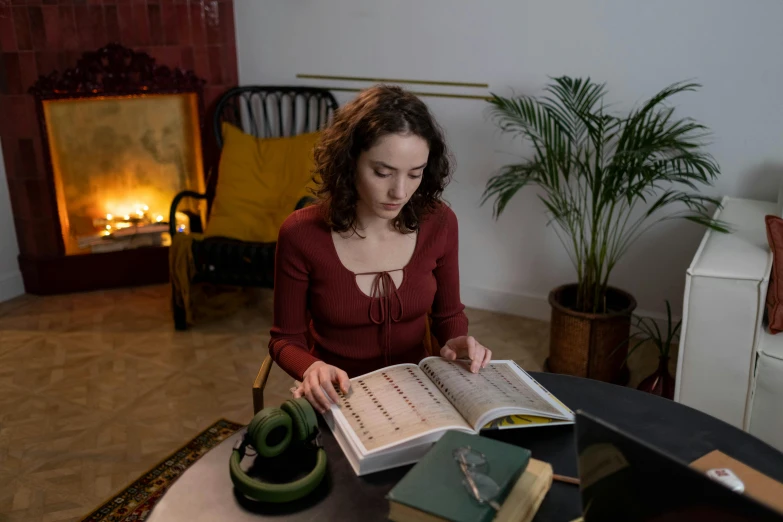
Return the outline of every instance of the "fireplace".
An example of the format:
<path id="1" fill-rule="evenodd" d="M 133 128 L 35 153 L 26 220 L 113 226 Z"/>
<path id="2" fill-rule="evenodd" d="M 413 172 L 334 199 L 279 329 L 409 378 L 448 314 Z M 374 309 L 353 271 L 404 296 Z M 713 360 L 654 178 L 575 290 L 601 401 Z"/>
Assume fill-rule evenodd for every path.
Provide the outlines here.
<path id="1" fill-rule="evenodd" d="M 169 209 L 174 196 L 182 190 L 205 191 L 202 147 L 203 81 L 192 72 L 156 64 L 151 56 L 113 43 L 94 52 L 84 53 L 74 68 L 43 77 L 29 90 L 36 100 L 42 145 L 51 197 L 41 203 L 51 205 L 57 245 L 56 255 L 31 258 L 20 256 L 20 264 L 28 292 L 45 294 L 164 282 L 168 280 Z M 189 201 L 175 217 L 177 229 L 185 232 L 189 226 L 188 216 L 203 216 L 206 210 L 199 201 Z"/>
<path id="2" fill-rule="evenodd" d="M 97 96 L 42 100 L 43 117 L 65 254 L 70 255 L 123 250 L 143 246 L 166 246 L 171 242 L 168 233 L 169 207 L 175 195 L 182 190 L 204 191 L 200 152 L 197 94 L 184 92 L 176 94 L 149 94 L 130 96 Z"/>

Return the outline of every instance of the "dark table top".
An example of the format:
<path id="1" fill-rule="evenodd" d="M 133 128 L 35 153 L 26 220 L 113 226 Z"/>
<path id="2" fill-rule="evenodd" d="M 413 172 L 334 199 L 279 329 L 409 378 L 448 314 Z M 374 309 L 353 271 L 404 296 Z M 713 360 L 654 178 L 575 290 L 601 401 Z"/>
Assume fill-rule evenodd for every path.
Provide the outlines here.
<path id="1" fill-rule="evenodd" d="M 228 461 L 234 442 L 244 434 L 242 430 L 208 453 L 183 474 L 159 502 L 149 518 L 149 522 L 214 520 L 255 521 L 271 518 L 295 521 L 316 520 L 388 520 L 388 502 L 384 495 L 411 469 L 410 465 L 361 477 L 356 476 L 328 429 L 324 427 L 324 443 L 328 456 L 328 474 L 323 483 L 307 498 L 288 505 L 259 504 L 235 494 L 228 471 Z M 570 408 L 593 414 L 685 462 L 690 462 L 717 448 L 776 480 L 783 481 L 783 454 L 760 440 L 722 421 L 680 404 L 632 389 L 592 380 L 554 374 L 530 372 L 532 376 Z M 551 463 L 556 474 L 576 476 L 577 467 L 573 425 L 492 431 L 488 436 L 530 449 L 534 458 Z M 580 516 L 581 509 L 578 486 L 554 481 L 536 516 L 535 521 L 569 521 Z"/>

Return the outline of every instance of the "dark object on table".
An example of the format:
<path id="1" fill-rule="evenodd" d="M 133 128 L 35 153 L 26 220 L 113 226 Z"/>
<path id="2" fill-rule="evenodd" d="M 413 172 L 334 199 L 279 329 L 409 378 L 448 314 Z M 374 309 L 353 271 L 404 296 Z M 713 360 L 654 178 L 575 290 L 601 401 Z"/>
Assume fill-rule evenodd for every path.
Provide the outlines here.
<path id="1" fill-rule="evenodd" d="M 231 123 L 249 134 L 260 137 L 276 137 L 293 136 L 319 130 L 327 123 L 339 105 L 331 92 L 322 88 L 294 86 L 244 86 L 230 89 L 217 102 L 213 124 L 218 148 L 222 149 L 223 142 L 221 129 L 223 122 Z M 273 288 L 275 243 L 250 243 L 222 237 L 211 237 L 192 241 L 192 251 L 195 270 L 191 283 L 207 283 L 243 287 L 256 287 Z M 169 222 L 172 240 L 176 233 L 176 218 L 177 206 L 183 198 L 206 199 L 210 204 L 214 196 L 215 180 L 210 179 L 206 194 L 189 191 L 183 191 L 176 195 L 171 205 Z M 177 330 L 187 330 L 186 311 L 172 294 L 173 319 Z M 192 232 L 202 232 L 206 227 L 201 225 L 199 215 L 189 214 Z M 295 207 L 300 208 L 308 202 L 304 197 Z"/>
<path id="2" fill-rule="evenodd" d="M 581 486 L 583 517 L 585 522 L 610 520 L 639 521 L 709 520 L 714 522 L 753 521 L 783 522 L 783 516 L 749 497 L 735 492 L 692 468 L 688 464 L 592 415 L 577 410 L 576 440 Z"/>

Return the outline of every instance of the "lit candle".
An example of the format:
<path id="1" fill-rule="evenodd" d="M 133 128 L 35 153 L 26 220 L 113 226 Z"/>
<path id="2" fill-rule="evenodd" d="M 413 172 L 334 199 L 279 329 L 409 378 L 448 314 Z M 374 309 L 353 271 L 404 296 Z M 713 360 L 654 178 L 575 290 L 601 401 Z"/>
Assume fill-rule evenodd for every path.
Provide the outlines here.
<path id="1" fill-rule="evenodd" d="M 162 222 L 163 218 L 163 216 L 162 215 L 158 215 L 156 218 L 157 223 L 158 222 Z"/>
<path id="2" fill-rule="evenodd" d="M 113 215 L 109 213 L 109 214 L 106 215 L 106 219 L 110 221 L 113 219 Z"/>
<path id="3" fill-rule="evenodd" d="M 111 228 L 111 225 L 107 224 L 106 226 L 106 230 L 111 230 L 112 226 Z"/>

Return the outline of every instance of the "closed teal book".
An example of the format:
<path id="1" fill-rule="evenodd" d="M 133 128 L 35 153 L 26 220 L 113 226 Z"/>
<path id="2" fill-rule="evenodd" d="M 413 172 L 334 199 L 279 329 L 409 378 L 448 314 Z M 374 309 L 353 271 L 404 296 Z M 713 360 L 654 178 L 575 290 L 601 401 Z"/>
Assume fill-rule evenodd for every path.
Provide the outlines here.
<path id="1" fill-rule="evenodd" d="M 393 488 L 386 497 L 391 502 L 396 502 L 438 517 L 459 522 L 489 522 L 495 517 L 495 510 L 487 504 L 480 504 L 468 491 L 462 483 L 464 476 L 453 454 L 455 449 L 464 446 L 468 446 L 484 455 L 488 464 L 487 474 L 500 486 L 500 493 L 494 500 L 501 505 L 515 483 L 527 467 L 531 455 L 530 450 L 481 436 L 458 431 L 447 431 L 419 461 Z"/>

